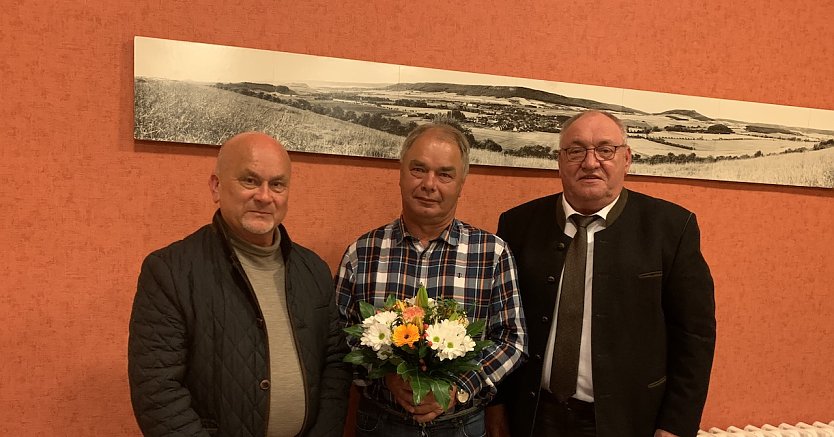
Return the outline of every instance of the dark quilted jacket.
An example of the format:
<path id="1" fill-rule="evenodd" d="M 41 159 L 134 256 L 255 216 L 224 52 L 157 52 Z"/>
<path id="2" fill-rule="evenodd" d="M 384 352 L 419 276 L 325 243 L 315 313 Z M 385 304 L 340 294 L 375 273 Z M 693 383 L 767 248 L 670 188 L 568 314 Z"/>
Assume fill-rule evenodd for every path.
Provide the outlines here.
<path id="1" fill-rule="evenodd" d="M 146 436 L 264 436 L 270 390 L 282 390 L 279 386 L 269 387 L 269 364 L 267 338 L 258 304 L 237 258 L 229 245 L 218 211 L 213 222 L 184 239 L 150 254 L 143 263 L 131 317 L 128 351 L 129 377 L 133 409 L 139 425 Z M 342 359 L 347 347 L 342 334 L 334 297 L 334 287 L 328 266 L 313 252 L 292 242 L 281 225 L 281 250 L 285 257 L 287 302 L 302 367 L 307 402 L 303 436 L 341 436 L 347 405 L 347 395 L 351 374 Z"/>

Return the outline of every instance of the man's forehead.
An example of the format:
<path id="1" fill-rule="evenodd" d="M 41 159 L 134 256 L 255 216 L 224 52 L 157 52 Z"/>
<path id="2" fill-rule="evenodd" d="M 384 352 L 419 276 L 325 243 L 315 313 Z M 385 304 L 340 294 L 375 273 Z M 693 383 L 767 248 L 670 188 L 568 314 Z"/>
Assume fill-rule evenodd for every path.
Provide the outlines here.
<path id="1" fill-rule="evenodd" d="M 624 138 L 618 125 L 612 120 L 600 114 L 591 114 L 577 120 L 572 124 L 560 136 L 560 143 L 563 144 L 616 144 L 622 143 Z"/>
<path id="2" fill-rule="evenodd" d="M 254 176 L 266 180 L 283 179 L 289 177 L 289 171 L 285 168 L 269 168 L 257 166 L 244 166 L 239 169 L 239 175 Z"/>

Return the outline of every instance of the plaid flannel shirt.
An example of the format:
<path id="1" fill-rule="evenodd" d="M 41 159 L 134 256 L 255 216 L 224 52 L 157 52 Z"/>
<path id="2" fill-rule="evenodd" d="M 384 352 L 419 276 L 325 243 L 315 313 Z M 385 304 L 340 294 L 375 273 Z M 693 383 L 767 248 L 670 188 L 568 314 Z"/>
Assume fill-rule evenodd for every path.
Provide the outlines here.
<path id="1" fill-rule="evenodd" d="M 361 322 L 358 301 L 365 301 L 377 307 L 383 306 L 386 296 L 393 293 L 398 300 L 415 296 L 420 284 L 425 284 L 429 297 L 437 299 L 454 299 L 463 305 L 469 319 L 488 319 L 484 334 L 495 343 L 483 351 L 481 359 L 482 369 L 461 375 L 455 383 L 472 396 L 470 402 L 456 407 L 456 411 L 485 404 L 495 393 L 497 383 L 525 359 L 527 354 L 524 316 L 518 291 L 517 272 L 514 259 L 506 243 L 496 236 L 455 219 L 443 233 L 423 248 L 418 239 L 407 232 L 400 218 L 387 225 L 368 232 L 347 248 L 340 265 L 336 280 L 338 306 L 346 327 Z M 367 386 L 365 395 L 399 411 L 404 411 L 396 404 L 392 395 L 378 379 Z"/>

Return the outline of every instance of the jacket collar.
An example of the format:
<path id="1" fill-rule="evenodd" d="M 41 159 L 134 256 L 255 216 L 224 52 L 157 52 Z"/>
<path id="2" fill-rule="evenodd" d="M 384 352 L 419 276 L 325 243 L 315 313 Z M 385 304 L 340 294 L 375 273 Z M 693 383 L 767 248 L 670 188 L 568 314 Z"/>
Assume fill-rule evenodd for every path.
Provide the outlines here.
<path id="1" fill-rule="evenodd" d="M 221 237 L 223 244 L 223 248 L 227 255 L 236 258 L 230 242 L 230 231 L 221 214 L 219 208 L 215 213 L 212 220 L 212 226 Z M 278 229 L 281 238 L 280 245 L 282 257 L 286 263 L 287 261 L 293 244 L 283 224 L 279 224 Z"/>

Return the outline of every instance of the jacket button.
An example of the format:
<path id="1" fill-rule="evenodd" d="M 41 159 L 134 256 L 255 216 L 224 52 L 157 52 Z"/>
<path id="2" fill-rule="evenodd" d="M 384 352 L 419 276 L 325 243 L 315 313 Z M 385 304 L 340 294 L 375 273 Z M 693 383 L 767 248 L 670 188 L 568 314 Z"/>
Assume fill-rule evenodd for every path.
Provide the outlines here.
<path id="1" fill-rule="evenodd" d="M 270 381 L 265 379 L 266 380 L 262 380 L 259 385 L 262 390 L 268 390 L 270 387 Z"/>
<path id="2" fill-rule="evenodd" d="M 261 318 L 257 318 L 256 323 L 256 324 L 259 328 L 263 328 L 265 324 L 264 321 L 265 320 Z"/>
<path id="3" fill-rule="evenodd" d="M 542 356 L 541 354 L 537 354 L 533 357 L 538 361 L 542 361 Z"/>
<path id="4" fill-rule="evenodd" d="M 528 394 L 531 399 L 534 399 L 536 396 L 536 392 L 534 391 L 530 391 Z"/>
<path id="5" fill-rule="evenodd" d="M 549 322 L 549 318 L 547 316 L 543 316 L 542 319 L 542 323 L 546 323 L 545 324 Z"/>
<path id="6" fill-rule="evenodd" d="M 556 282 L 556 278 L 553 276 L 548 276 L 546 280 L 547 280 L 548 283 L 554 283 Z"/>
<path id="7" fill-rule="evenodd" d="M 567 247 L 566 246 L 564 243 L 560 242 L 557 246 L 559 250 L 563 250 Z"/>

